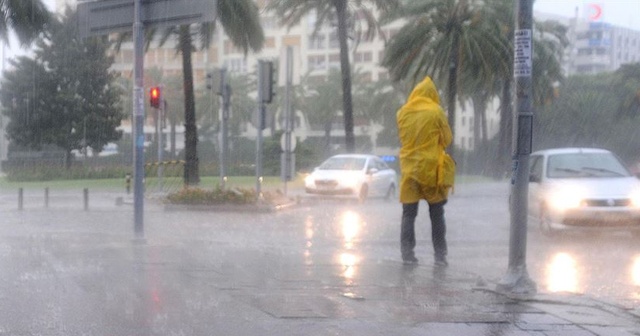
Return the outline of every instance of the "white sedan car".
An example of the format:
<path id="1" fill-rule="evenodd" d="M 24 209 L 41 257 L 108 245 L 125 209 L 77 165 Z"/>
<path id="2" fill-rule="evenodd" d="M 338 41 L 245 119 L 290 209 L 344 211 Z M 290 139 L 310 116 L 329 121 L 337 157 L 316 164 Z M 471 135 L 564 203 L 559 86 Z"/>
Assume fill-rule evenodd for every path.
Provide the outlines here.
<path id="1" fill-rule="evenodd" d="M 324 195 L 339 195 L 355 197 L 362 201 L 368 197 L 379 196 L 387 198 L 391 198 L 395 196 L 397 187 L 397 173 L 392 169 L 380 158 L 374 155 L 356 154 L 343 154 L 333 156 L 326 160 L 305 178 L 305 190 L 307 194 Z"/>
<path id="2" fill-rule="evenodd" d="M 537 218 L 543 233 L 550 234 L 556 229 L 566 229 L 571 228 L 607 230 L 620 229 L 628 230 L 635 234 L 640 233 L 640 181 L 636 176 L 632 175 L 614 154 L 604 149 L 586 148 L 560 148 L 544 150 L 532 153 L 530 157 L 530 170 L 528 204 L 529 214 Z"/>

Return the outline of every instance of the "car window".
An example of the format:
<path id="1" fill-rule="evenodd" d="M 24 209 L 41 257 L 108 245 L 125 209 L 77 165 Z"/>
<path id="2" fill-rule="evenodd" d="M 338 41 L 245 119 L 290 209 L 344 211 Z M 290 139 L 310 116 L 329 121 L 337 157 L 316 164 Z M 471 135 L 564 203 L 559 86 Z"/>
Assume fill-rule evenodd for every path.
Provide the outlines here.
<path id="1" fill-rule="evenodd" d="M 573 178 L 596 177 L 612 177 L 629 176 L 630 174 L 615 156 L 610 153 L 571 153 L 569 154 L 558 154 L 550 155 L 548 160 L 547 175 L 550 178 Z"/>
<path id="2" fill-rule="evenodd" d="M 380 171 L 385 170 L 386 168 L 386 166 L 382 160 L 378 158 L 372 158 L 370 162 L 370 166 L 371 168 L 375 168 Z"/>
<path id="3" fill-rule="evenodd" d="M 330 158 L 320 165 L 319 170 L 362 170 L 366 163 L 366 159 L 364 158 L 340 157 L 338 158 Z"/>
<path id="4" fill-rule="evenodd" d="M 542 176 L 542 167 L 543 169 L 542 160 L 542 156 L 536 155 L 532 155 L 530 161 L 530 177 L 535 181 L 540 181 Z"/>

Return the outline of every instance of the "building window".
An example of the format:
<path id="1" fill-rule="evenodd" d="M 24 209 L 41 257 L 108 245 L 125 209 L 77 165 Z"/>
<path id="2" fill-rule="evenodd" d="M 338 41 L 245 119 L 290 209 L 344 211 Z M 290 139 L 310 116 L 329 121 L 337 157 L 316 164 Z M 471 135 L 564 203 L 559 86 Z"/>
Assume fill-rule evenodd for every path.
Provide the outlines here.
<path id="1" fill-rule="evenodd" d="M 309 49 L 313 50 L 324 49 L 326 46 L 326 36 L 323 34 L 314 34 L 316 35 L 311 35 L 308 37 Z"/>
<path id="2" fill-rule="evenodd" d="M 330 54 L 329 57 L 329 64 L 328 64 L 330 68 L 340 68 L 340 55 L 338 54 Z"/>
<path id="3" fill-rule="evenodd" d="M 337 33 L 334 32 L 329 34 L 329 48 L 331 49 L 335 49 L 339 48 L 339 42 L 338 38 Z"/>
<path id="4" fill-rule="evenodd" d="M 242 58 L 235 58 L 231 59 L 227 59 L 225 62 L 226 67 L 232 72 L 245 73 L 247 72 L 247 66 L 246 59 Z"/>
<path id="5" fill-rule="evenodd" d="M 273 29 L 277 28 L 277 20 L 276 18 L 272 16 L 267 16 L 269 17 L 262 17 L 261 20 L 262 25 L 263 29 Z"/>
<path id="6" fill-rule="evenodd" d="M 224 42 L 224 54 L 241 53 L 243 53 L 243 51 L 239 48 L 234 45 L 230 40 L 228 40 Z"/>
<path id="7" fill-rule="evenodd" d="M 325 69 L 326 61 L 326 57 L 323 55 L 317 55 L 313 56 L 309 56 L 308 59 L 308 64 L 309 70 L 323 70 Z"/>
<path id="8" fill-rule="evenodd" d="M 592 55 L 593 52 L 591 48 L 580 48 L 578 51 L 578 55 L 581 56 Z"/>
<path id="9" fill-rule="evenodd" d="M 275 48 L 276 44 L 275 42 L 275 38 L 273 37 L 269 37 L 265 39 L 265 48 L 271 49 Z"/>

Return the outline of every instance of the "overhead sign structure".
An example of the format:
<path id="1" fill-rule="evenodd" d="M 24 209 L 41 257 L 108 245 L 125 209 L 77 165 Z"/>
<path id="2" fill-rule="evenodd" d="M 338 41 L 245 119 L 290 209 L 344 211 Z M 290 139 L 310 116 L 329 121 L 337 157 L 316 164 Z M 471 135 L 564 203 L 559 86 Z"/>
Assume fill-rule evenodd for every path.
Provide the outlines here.
<path id="1" fill-rule="evenodd" d="M 97 0 L 93 1 L 78 2 L 79 28 L 81 37 L 86 37 L 131 31 L 134 20 L 134 0 Z M 205 0 L 142 0 L 142 21 L 145 28 L 155 28 L 169 26 L 174 26 L 199 22 L 213 22 L 217 16 L 217 1 Z"/>

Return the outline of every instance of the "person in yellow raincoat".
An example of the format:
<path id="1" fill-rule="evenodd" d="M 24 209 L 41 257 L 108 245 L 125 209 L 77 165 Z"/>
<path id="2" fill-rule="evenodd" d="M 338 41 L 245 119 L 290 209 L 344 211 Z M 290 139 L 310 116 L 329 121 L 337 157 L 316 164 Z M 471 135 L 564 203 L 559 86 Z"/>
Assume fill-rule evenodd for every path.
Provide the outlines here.
<path id="1" fill-rule="evenodd" d="M 423 199 L 428 203 L 432 230 L 432 239 L 436 266 L 448 266 L 447 257 L 446 228 L 444 216 L 444 206 L 447 201 L 449 191 L 452 187 L 455 173 L 455 163 L 445 151 L 452 141 L 452 134 L 444 111 L 440 105 L 438 92 L 431 78 L 426 76 L 413 90 L 405 103 L 397 113 L 397 125 L 401 146 L 399 155 L 401 172 L 400 191 L 399 199 L 403 206 L 401 229 L 401 248 L 403 263 L 408 264 L 415 264 L 419 260 L 415 257 L 414 250 L 416 244 L 415 233 L 415 219 L 417 215 L 419 201 Z"/>

